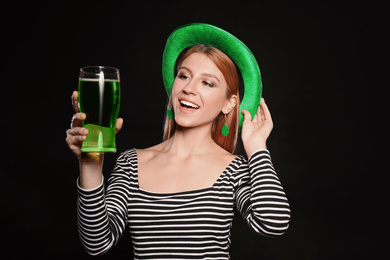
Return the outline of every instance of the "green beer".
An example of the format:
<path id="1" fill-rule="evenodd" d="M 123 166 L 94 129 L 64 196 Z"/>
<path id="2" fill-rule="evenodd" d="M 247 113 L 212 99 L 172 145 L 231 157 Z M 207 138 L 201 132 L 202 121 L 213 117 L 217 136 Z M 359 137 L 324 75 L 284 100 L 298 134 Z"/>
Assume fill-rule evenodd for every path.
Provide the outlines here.
<path id="1" fill-rule="evenodd" d="M 89 132 L 86 139 L 83 143 L 81 148 L 82 152 L 116 152 L 115 135 L 115 130 L 120 104 L 120 80 L 104 79 L 104 76 L 99 78 L 80 78 L 78 87 L 79 93 L 79 106 L 80 112 L 86 113 L 86 119 L 83 123 L 83 127 L 87 128 Z"/>

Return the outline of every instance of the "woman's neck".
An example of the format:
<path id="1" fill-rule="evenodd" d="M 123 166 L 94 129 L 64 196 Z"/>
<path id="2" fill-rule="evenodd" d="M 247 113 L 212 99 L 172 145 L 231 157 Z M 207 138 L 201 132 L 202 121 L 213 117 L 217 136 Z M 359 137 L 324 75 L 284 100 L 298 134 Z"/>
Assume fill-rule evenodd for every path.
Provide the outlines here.
<path id="1" fill-rule="evenodd" d="M 209 153 L 221 148 L 212 140 L 210 130 L 210 126 L 200 126 L 193 128 L 184 128 L 177 126 L 175 133 L 170 139 L 166 141 L 163 148 L 164 152 L 168 152 L 174 155 L 182 157 L 186 157 L 191 155 L 203 153 Z"/>

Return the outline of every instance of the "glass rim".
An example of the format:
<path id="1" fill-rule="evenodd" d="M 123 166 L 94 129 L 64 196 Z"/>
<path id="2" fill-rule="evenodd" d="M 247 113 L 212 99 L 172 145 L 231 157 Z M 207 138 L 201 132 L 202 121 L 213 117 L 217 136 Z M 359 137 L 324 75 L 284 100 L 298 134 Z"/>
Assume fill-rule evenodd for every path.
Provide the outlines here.
<path id="1" fill-rule="evenodd" d="M 114 79 L 119 80 L 120 76 L 119 75 L 119 69 L 118 69 L 114 67 L 106 66 L 87 66 L 80 68 L 79 77 L 79 79 L 84 78 L 99 78 L 101 73 L 103 72 L 106 78 L 109 79 Z"/>
<path id="2" fill-rule="evenodd" d="M 80 72 L 89 73 L 97 73 L 103 71 L 105 72 L 103 73 L 119 73 L 119 69 L 115 68 L 116 67 L 106 66 L 101 66 L 95 65 L 97 66 L 85 66 L 81 68 L 80 67 Z"/>

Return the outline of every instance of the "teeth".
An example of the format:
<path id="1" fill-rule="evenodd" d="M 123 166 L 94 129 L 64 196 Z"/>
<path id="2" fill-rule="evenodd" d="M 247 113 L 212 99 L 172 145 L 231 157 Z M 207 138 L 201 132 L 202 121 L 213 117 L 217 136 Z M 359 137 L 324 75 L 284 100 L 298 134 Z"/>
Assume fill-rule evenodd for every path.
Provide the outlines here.
<path id="1" fill-rule="evenodd" d="M 191 107 L 196 108 L 196 109 L 200 107 L 192 103 L 187 101 L 181 100 L 181 102 L 180 100 L 181 104 Z"/>

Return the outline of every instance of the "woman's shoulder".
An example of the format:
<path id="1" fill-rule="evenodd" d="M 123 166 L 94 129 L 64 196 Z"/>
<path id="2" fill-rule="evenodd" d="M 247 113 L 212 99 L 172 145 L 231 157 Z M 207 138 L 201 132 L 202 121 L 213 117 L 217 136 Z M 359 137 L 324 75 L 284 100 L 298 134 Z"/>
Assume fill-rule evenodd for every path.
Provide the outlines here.
<path id="1" fill-rule="evenodd" d="M 161 149 L 162 143 L 149 147 L 140 149 L 141 148 L 134 148 L 134 154 L 135 152 L 139 161 L 147 161 L 153 158 L 158 155 L 161 151 Z"/>
<path id="2" fill-rule="evenodd" d="M 128 149 L 124 151 L 119 154 L 118 158 L 131 157 L 135 155 L 136 155 L 136 150 L 138 149 L 134 148 L 129 148 L 131 149 Z"/>
<path id="3" fill-rule="evenodd" d="M 117 165 L 137 165 L 137 159 L 136 148 L 131 148 L 120 153 L 117 157 L 116 161 Z"/>
<path id="4" fill-rule="evenodd" d="M 139 159 L 139 157 L 151 156 L 152 154 L 157 152 L 160 144 L 154 146 L 146 148 L 135 148 L 137 147 L 130 148 L 124 151 L 119 154 L 118 158 L 123 157 L 135 157 Z"/>

